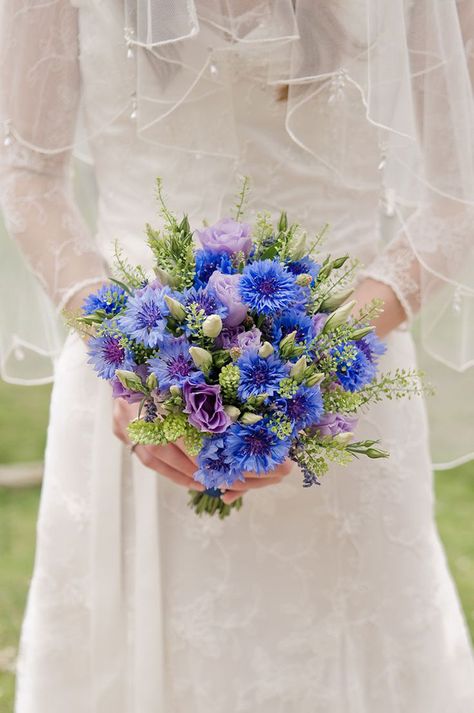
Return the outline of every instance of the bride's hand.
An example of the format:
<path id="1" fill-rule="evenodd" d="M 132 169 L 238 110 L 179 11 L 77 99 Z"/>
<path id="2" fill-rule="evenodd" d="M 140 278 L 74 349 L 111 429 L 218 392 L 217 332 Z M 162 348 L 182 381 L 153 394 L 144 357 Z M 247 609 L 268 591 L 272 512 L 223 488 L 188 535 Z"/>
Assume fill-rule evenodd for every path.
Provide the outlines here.
<path id="1" fill-rule="evenodd" d="M 222 496 L 223 503 L 230 504 L 246 493 L 248 491 L 278 484 L 287 476 L 288 476 L 294 467 L 294 463 L 287 459 L 284 463 L 278 466 L 267 475 L 258 475 L 253 472 L 245 472 L 245 482 L 236 481 Z"/>
<path id="2" fill-rule="evenodd" d="M 197 468 L 195 459 L 186 454 L 183 443 L 180 439 L 175 443 L 168 444 L 163 446 L 136 446 L 134 452 L 143 464 L 176 483 L 191 490 L 204 491 L 205 487 L 193 479 L 194 474 Z M 225 503 L 230 504 L 248 491 L 280 483 L 284 477 L 290 473 L 293 465 L 291 461 L 286 461 L 268 475 L 259 475 L 250 472 L 245 474 L 245 482 L 236 482 L 224 494 L 222 498 Z M 130 446 L 130 442 L 127 432 L 127 425 L 137 416 L 138 404 L 130 404 L 122 399 L 118 399 L 114 402 L 113 425 L 113 432 L 121 441 Z"/>
<path id="3" fill-rule="evenodd" d="M 201 491 L 205 490 L 204 486 L 192 479 L 196 469 L 196 465 L 184 451 L 184 448 L 172 443 L 160 446 L 141 445 L 135 446 L 134 453 L 144 465 L 185 488 Z M 127 445 L 131 445 L 127 432 L 127 426 L 138 414 L 138 404 L 130 404 L 122 399 L 116 399 L 114 403 L 113 418 L 113 432 L 119 439 Z"/>

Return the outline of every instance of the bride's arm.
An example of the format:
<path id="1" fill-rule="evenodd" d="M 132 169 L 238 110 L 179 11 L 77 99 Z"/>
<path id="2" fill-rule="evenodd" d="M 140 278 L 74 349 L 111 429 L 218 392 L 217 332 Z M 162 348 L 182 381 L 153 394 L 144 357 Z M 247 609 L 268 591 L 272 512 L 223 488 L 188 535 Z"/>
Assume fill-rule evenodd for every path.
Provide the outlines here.
<path id="1" fill-rule="evenodd" d="M 42 4 L 28 0 L 10 0 L 1 4 L 0 14 L 0 117 L 3 134 L 0 150 L 0 196 L 8 233 L 19 245 L 31 268 L 59 310 L 64 307 L 76 308 L 85 293 L 106 278 L 105 266 L 74 200 L 71 165 L 71 148 L 73 144 L 80 93 L 80 77 L 78 55 L 77 11 L 68 0 L 51 0 Z"/>
<path id="2" fill-rule="evenodd" d="M 474 238 L 474 215 L 473 200 L 474 184 L 473 127 L 474 97 L 474 4 L 469 0 L 458 0 L 457 9 L 466 62 L 463 68 L 458 58 L 452 70 L 441 71 L 439 80 L 435 71 L 427 73 L 426 81 L 423 72 L 413 78 L 413 91 L 417 101 L 418 128 L 424 163 L 426 186 L 419 209 L 408 219 L 385 249 L 362 272 L 363 279 L 358 285 L 354 296 L 357 302 L 354 312 L 374 297 L 384 299 L 384 312 L 376 322 L 377 331 L 382 337 L 403 322 L 410 324 L 419 309 L 446 285 L 462 288 L 467 283 Z M 463 101 L 462 116 L 464 121 L 456 132 L 456 102 Z M 452 90 L 456 97 L 448 107 L 447 98 Z M 439 119 L 450 111 L 453 116 L 445 122 Z M 424 39 L 422 29 L 418 28 L 420 41 Z M 431 188 L 441 185 L 441 191 Z M 465 110 L 470 106 L 471 113 Z"/>

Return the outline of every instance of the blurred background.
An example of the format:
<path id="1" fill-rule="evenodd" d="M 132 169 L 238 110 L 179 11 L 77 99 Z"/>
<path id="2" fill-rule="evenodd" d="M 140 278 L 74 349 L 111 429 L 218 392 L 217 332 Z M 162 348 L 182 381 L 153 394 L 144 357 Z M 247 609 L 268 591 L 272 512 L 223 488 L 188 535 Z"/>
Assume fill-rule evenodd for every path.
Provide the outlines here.
<path id="1" fill-rule="evenodd" d="M 43 454 L 45 445 L 50 393 L 50 387 L 14 386 L 0 381 L 0 713 L 13 713 L 14 673 L 19 634 L 34 557 L 36 519 L 39 501 Z M 435 477 L 437 501 L 437 520 L 451 569 L 458 588 L 471 634 L 474 639 L 474 461 L 458 468 L 438 472 Z"/>

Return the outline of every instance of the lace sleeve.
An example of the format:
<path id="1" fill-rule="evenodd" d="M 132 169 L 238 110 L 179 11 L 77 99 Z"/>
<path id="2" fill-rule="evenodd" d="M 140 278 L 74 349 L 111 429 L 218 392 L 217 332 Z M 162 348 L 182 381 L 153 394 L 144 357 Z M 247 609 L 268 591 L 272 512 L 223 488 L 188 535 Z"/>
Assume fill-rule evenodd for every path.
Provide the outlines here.
<path id="1" fill-rule="evenodd" d="M 392 136 L 390 149 L 393 153 L 384 173 L 385 195 L 385 212 L 392 215 L 399 227 L 394 236 L 381 250 L 372 263 L 361 272 L 361 276 L 371 277 L 391 286 L 410 322 L 419 310 L 436 310 L 438 314 L 427 319 L 427 340 L 435 353 L 447 353 L 441 348 L 444 333 L 454 335 L 453 323 L 459 321 L 458 335 L 464 333 L 460 312 L 467 312 L 473 299 L 474 189 L 474 106 L 472 85 L 474 78 L 474 4 L 468 0 L 459 0 L 453 12 L 458 16 L 459 45 L 464 47 L 464 54 L 445 54 L 442 61 L 437 61 L 443 30 L 440 26 L 437 34 L 428 32 L 426 14 L 416 4 L 411 19 L 410 40 L 412 85 L 420 161 L 424 171 L 410 185 L 410 167 L 397 136 Z M 457 351 L 460 362 L 467 362 L 464 336 L 456 344 L 453 336 L 451 343 L 452 355 Z M 396 195 L 404 180 L 411 188 L 405 188 L 402 204 L 397 205 Z"/>
<path id="2" fill-rule="evenodd" d="M 73 145 L 80 90 L 80 77 L 78 57 L 77 11 L 68 0 L 51 0 L 47 3 L 36 0 L 11 0 L 2 2 L 0 12 L 0 118 L 5 129 L 0 154 L 0 194 L 7 231 L 19 246 L 29 265 L 59 311 L 82 286 L 103 280 L 106 274 L 102 259 L 75 203 L 72 182 L 71 149 Z"/>

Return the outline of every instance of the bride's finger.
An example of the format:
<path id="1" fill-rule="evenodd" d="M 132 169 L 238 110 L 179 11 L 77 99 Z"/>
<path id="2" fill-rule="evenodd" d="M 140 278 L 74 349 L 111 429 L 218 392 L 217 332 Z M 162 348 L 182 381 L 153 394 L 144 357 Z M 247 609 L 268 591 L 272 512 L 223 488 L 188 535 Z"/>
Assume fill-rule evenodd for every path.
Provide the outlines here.
<path id="1" fill-rule="evenodd" d="M 146 467 L 151 469 L 163 476 L 184 487 L 202 492 L 206 489 L 202 484 L 198 483 L 166 463 L 153 456 L 148 450 L 146 446 L 142 446 L 140 445 L 135 448 L 134 452 L 139 459 Z"/>
<path id="2" fill-rule="evenodd" d="M 196 466 L 197 466 L 197 458 L 193 456 L 190 455 L 187 451 L 185 447 L 183 438 L 178 438 L 174 443 L 175 446 Z"/>
<path id="3" fill-rule="evenodd" d="M 166 463 L 175 469 L 181 472 L 192 479 L 197 469 L 194 463 L 173 443 L 170 443 L 162 446 L 149 446 L 147 447 L 151 455 Z"/>
<path id="4" fill-rule="evenodd" d="M 240 491 L 242 492 L 226 491 L 221 497 L 222 501 L 226 504 L 230 505 L 245 494 L 246 490 Z"/>
<path id="5" fill-rule="evenodd" d="M 271 485 L 276 485 L 282 481 L 282 477 L 276 476 L 272 477 L 266 476 L 265 477 L 253 478 L 244 482 L 237 481 L 232 484 L 231 491 L 243 491 L 262 488 Z"/>

